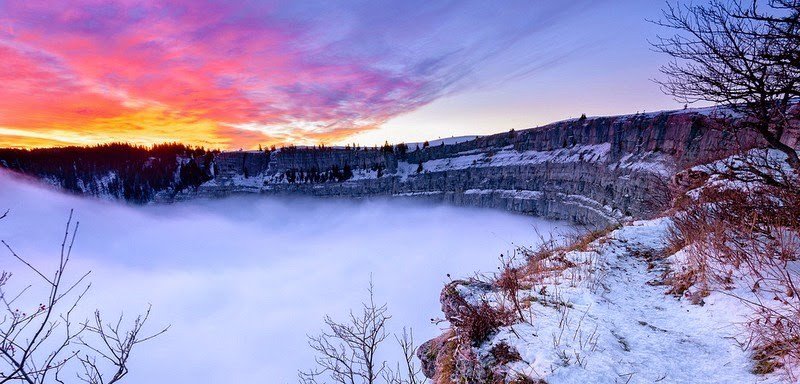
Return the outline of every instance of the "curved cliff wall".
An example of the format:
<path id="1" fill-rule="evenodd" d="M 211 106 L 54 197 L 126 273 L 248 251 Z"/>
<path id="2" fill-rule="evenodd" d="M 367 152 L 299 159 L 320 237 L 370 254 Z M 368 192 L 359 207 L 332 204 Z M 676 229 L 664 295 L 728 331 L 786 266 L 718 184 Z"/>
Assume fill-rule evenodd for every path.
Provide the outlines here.
<path id="1" fill-rule="evenodd" d="M 383 196 L 420 198 L 460 205 L 497 208 L 528 214 L 589 224 L 602 225 L 627 217 L 641 218 L 651 216 L 661 211 L 669 201 L 668 181 L 675 172 L 685 166 L 707 159 L 718 158 L 745 142 L 753 143 L 753 138 L 735 137 L 711 128 L 711 121 L 704 112 L 691 110 L 625 116 L 579 119 L 551 124 L 547 126 L 480 137 L 466 142 L 422 148 L 414 145 L 406 152 L 378 149 L 294 148 L 269 152 L 231 152 L 218 154 L 214 160 L 214 179 L 199 186 L 174 195 L 162 193 L 158 200 L 188 199 L 199 196 L 218 197 L 246 193 L 289 195 L 296 194 L 327 197 L 362 197 Z"/>

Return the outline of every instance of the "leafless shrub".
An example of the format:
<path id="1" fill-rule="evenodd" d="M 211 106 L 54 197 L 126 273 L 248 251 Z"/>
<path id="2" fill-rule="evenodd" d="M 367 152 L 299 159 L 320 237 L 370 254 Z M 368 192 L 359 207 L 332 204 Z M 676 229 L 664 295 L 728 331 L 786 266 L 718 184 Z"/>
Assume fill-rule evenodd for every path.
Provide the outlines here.
<path id="1" fill-rule="evenodd" d="M 381 346 L 388 337 L 386 326 L 391 317 L 385 304 L 377 305 L 374 300 L 373 282 L 369 281 L 369 300 L 363 303 L 360 313 L 350 311 L 348 322 L 337 322 L 327 315 L 325 319 L 327 330 L 316 336 L 309 336 L 309 345 L 316 353 L 315 361 L 316 368 L 298 373 L 300 383 L 311 384 L 330 381 L 343 384 L 370 384 L 382 382 L 389 384 L 418 384 L 426 381 L 420 374 L 420 368 L 415 364 L 414 357 L 415 348 L 412 332 L 404 330 L 402 335 L 396 338 L 404 355 L 404 361 L 394 369 L 377 357 Z"/>
<path id="2" fill-rule="evenodd" d="M 513 362 L 520 361 L 521 359 L 519 352 L 504 342 L 500 342 L 492 347 L 489 352 L 497 364 L 507 364 Z"/>
<path id="3" fill-rule="evenodd" d="M 694 302 L 714 288 L 736 297 L 752 308 L 755 314 L 748 324 L 755 347 L 756 372 L 765 373 L 779 367 L 786 367 L 789 376 L 800 361 L 800 288 L 797 283 L 800 279 L 800 189 L 796 188 L 797 182 L 791 175 L 771 170 L 777 166 L 749 158 L 750 164 L 757 164 L 764 176 L 749 174 L 746 167 L 715 168 L 711 181 L 695 191 L 692 200 L 674 217 L 675 231 L 673 235 L 675 247 L 682 246 L 685 252 L 687 268 L 673 274 L 667 282 L 671 284 L 673 293 L 684 294 L 691 288 L 695 291 L 690 294 Z M 742 294 L 732 289 L 738 284 L 746 287 L 750 294 Z M 769 178 L 774 182 L 763 182 Z"/>
<path id="4" fill-rule="evenodd" d="M 404 328 L 401 336 L 394 336 L 403 352 L 403 361 L 398 363 L 394 369 L 388 369 L 384 374 L 384 379 L 387 384 L 419 384 L 426 383 L 427 379 L 422 374 L 421 368 L 416 364 L 415 357 L 415 353 L 416 349 L 413 336 L 413 331 Z"/>
<path id="5" fill-rule="evenodd" d="M 93 321 L 84 323 L 89 333 L 98 336 L 102 343 L 100 348 L 82 336 L 78 339 L 80 345 L 95 353 L 94 355 L 86 354 L 77 356 L 83 368 L 83 373 L 79 373 L 78 377 L 86 383 L 95 384 L 114 383 L 122 379 L 128 372 L 128 361 L 134 346 L 152 339 L 167 331 L 166 328 L 154 334 L 146 335 L 141 335 L 144 326 L 149 318 L 151 309 L 149 306 L 145 313 L 137 316 L 128 330 L 122 328 L 124 319 L 121 314 L 114 323 L 107 323 L 103 321 L 100 311 L 95 311 Z M 115 369 L 111 371 L 110 377 L 104 374 L 97 359 L 110 363 Z"/>
<path id="6" fill-rule="evenodd" d="M 679 229 L 673 225 L 668 228 L 666 237 L 666 241 L 667 245 L 661 253 L 665 256 L 675 255 L 674 254 L 688 246 L 689 244 L 687 240 Z"/>
<path id="7" fill-rule="evenodd" d="M 376 382 L 386 370 L 386 362 L 376 360 L 376 354 L 379 346 L 387 337 L 385 326 L 390 317 L 385 304 L 381 305 L 375 304 L 372 281 L 369 290 L 369 300 L 362 304 L 362 309 L 360 313 L 350 312 L 348 322 L 340 323 L 326 315 L 325 322 L 328 329 L 317 336 L 309 336 L 309 345 L 317 354 L 315 361 L 318 368 L 299 373 L 300 381 L 304 383 L 317 383 L 320 377 L 326 376 L 336 383 L 351 384 L 362 383 L 371 384 Z"/>
<path id="8" fill-rule="evenodd" d="M 118 382 L 124 378 L 128 372 L 130 356 L 135 346 L 152 339 L 166 332 L 167 328 L 151 334 L 142 334 L 151 310 L 138 316 L 128 328 L 124 327 L 122 314 L 114 324 L 105 324 L 99 311 L 95 312 L 93 320 L 74 321 L 74 314 L 91 285 L 86 282 L 89 272 L 69 282 L 65 274 L 71 258 L 71 253 L 79 223 L 72 224 L 72 212 L 70 212 L 60 250 L 59 262 L 54 273 L 50 274 L 36 267 L 15 252 L 6 241 L 0 241 L 14 258 L 23 264 L 41 280 L 50 293 L 34 310 L 19 310 L 18 303 L 33 285 L 13 294 L 5 290 L 12 274 L 5 272 L 0 273 L 0 302 L 5 313 L 0 320 L 0 383 L 13 382 L 40 384 L 53 381 L 63 383 L 65 373 L 73 371 L 69 367 L 74 361 L 78 363 L 76 378 L 80 381 L 91 384 L 109 384 Z"/>
<path id="9" fill-rule="evenodd" d="M 506 298 L 511 304 L 518 315 L 519 319 L 526 319 L 523 310 L 523 305 L 520 300 L 519 295 L 521 290 L 528 289 L 532 286 L 523 282 L 524 276 L 523 266 L 517 262 L 517 253 L 515 250 L 511 256 L 505 257 L 501 254 L 500 261 L 500 271 L 495 278 L 493 283 L 495 287 L 499 288 Z"/>

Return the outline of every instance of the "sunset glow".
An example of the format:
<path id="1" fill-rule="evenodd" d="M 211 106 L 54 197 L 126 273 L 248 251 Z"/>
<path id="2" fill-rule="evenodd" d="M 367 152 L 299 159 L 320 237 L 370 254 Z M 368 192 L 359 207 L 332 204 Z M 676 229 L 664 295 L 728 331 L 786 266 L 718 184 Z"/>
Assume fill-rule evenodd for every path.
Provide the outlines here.
<path id="1" fill-rule="evenodd" d="M 383 127 L 387 121 L 479 84 L 484 76 L 500 82 L 529 75 L 531 71 L 566 55 L 553 50 L 542 50 L 531 44 L 530 38 L 547 31 L 569 15 L 578 16 L 591 2 L 573 1 L 568 4 L 533 4 L 528 1 L 509 1 L 500 5 L 484 1 L 424 2 L 303 2 L 257 1 L 233 4 L 221 1 L 82 0 L 67 2 L 13 0 L 0 3 L 0 147 L 19 147 L 78 145 L 117 141 L 145 144 L 172 141 L 217 148 L 252 148 L 258 145 L 338 143 Z M 502 69 L 491 63 L 505 52 L 514 49 L 528 53 Z M 409 136 L 405 134 L 380 134 L 390 139 Z M 410 136 L 424 136 L 423 131 Z"/>

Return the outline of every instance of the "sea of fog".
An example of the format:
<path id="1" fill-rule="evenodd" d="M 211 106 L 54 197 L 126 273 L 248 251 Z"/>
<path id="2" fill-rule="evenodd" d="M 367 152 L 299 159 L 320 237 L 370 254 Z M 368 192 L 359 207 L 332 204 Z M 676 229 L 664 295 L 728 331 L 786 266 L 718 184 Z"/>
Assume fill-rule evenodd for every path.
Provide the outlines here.
<path id="1" fill-rule="evenodd" d="M 246 197 L 195 201 L 170 205 L 133 206 L 66 195 L 38 184 L 0 171 L 0 213 L 10 208 L 8 217 L 0 221 L 0 237 L 40 269 L 53 270 L 70 208 L 80 224 L 69 273 L 74 277 L 91 270 L 92 289 L 81 306 L 87 313 L 97 307 L 109 316 L 139 313 L 152 303 L 151 329 L 170 324 L 169 332 L 134 351 L 127 383 L 296 383 L 296 370 L 310 367 L 313 361 L 305 336 L 320 331 L 325 314 L 340 319 L 365 299 L 370 275 L 374 281 L 376 301 L 388 303 L 393 331 L 412 326 L 418 344 L 439 333 L 441 325 L 431 324 L 430 318 L 440 317 L 439 292 L 449 278 L 496 270 L 499 255 L 513 248 L 514 244 L 533 245 L 538 239 L 536 234 L 563 231 L 563 224 L 494 210 L 463 208 L 395 200 L 347 200 Z M 0 249 L 0 269 L 15 272 L 16 286 L 35 281 L 5 249 Z M 33 307 L 42 301 L 33 289 L 23 300 Z"/>

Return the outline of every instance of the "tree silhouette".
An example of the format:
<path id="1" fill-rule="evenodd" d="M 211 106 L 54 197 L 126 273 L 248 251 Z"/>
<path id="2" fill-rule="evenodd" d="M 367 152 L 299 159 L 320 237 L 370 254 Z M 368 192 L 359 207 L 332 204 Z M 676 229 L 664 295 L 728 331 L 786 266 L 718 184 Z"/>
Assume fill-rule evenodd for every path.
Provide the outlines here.
<path id="1" fill-rule="evenodd" d="M 787 156 L 787 161 L 796 172 L 800 172 L 800 159 L 796 150 L 787 141 L 786 133 L 798 119 L 797 99 L 800 95 L 800 9 L 800 0 L 770 0 L 764 8 L 763 3 L 738 0 L 725 1 L 714 0 L 704 5 L 676 5 L 668 3 L 661 19 L 654 24 L 676 31 L 674 35 L 666 37 L 659 36 L 652 44 L 655 50 L 671 56 L 673 60 L 660 68 L 666 79 L 658 81 L 663 91 L 686 103 L 709 102 L 726 106 L 736 118 L 725 128 L 736 131 L 742 129 L 757 133 L 769 146 L 782 152 Z"/>

